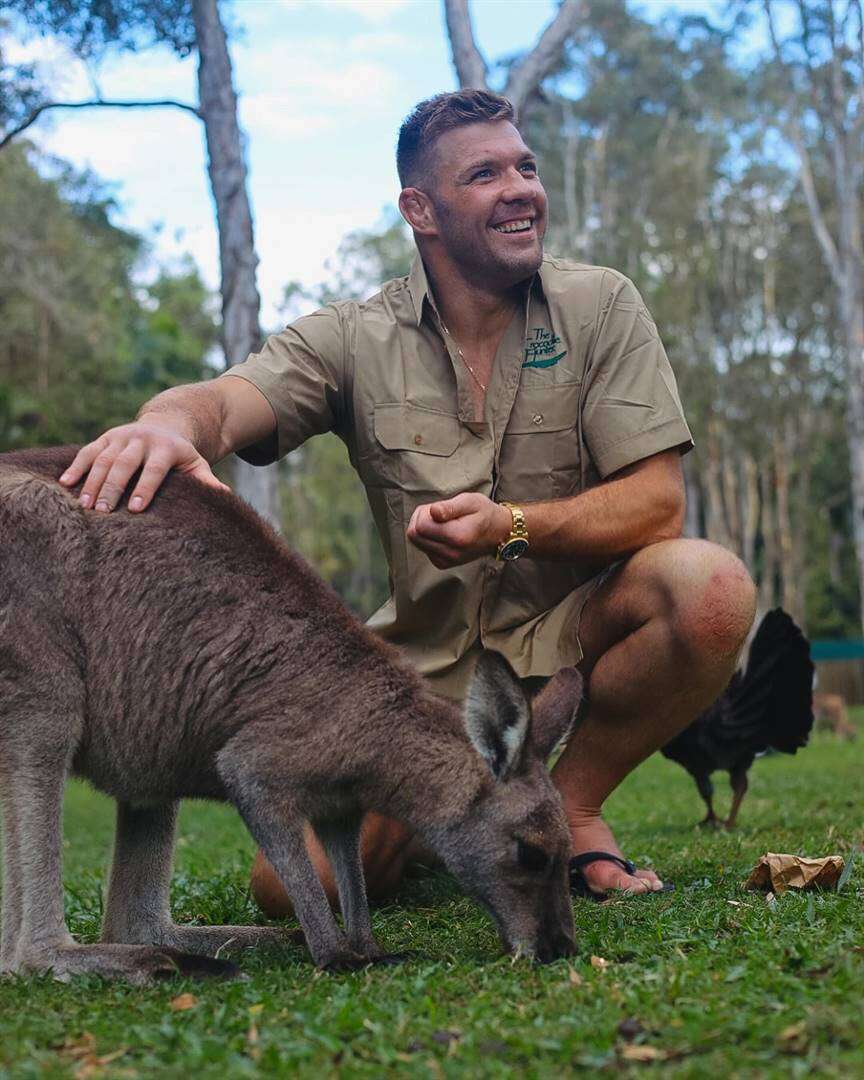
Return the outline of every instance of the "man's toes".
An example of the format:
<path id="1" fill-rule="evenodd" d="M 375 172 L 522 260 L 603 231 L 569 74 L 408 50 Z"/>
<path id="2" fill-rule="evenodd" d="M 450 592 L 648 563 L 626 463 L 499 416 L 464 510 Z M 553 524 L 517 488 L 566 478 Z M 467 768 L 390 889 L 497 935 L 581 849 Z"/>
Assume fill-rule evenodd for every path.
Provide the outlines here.
<path id="1" fill-rule="evenodd" d="M 634 875 L 646 884 L 649 891 L 660 891 L 663 886 L 662 881 L 654 871 L 648 870 L 637 870 Z"/>
<path id="2" fill-rule="evenodd" d="M 638 873 L 634 875 L 622 875 L 619 881 L 614 887 L 633 894 L 641 894 L 646 892 L 653 891 L 653 885 Z"/>

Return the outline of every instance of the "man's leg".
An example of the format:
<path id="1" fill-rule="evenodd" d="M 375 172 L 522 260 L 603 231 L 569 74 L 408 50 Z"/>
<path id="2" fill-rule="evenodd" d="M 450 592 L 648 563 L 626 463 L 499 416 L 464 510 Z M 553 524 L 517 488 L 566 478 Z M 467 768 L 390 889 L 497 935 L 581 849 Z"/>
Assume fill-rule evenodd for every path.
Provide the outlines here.
<path id="1" fill-rule="evenodd" d="M 585 656 L 580 666 L 588 681 L 589 706 L 585 718 L 556 765 L 552 775 L 561 793 L 572 832 L 574 854 L 598 849 L 621 855 L 610 829 L 599 815 L 607 797 L 635 767 L 682 730 L 720 695 L 732 674 L 755 612 L 755 590 L 744 565 L 729 552 L 709 542 L 684 539 L 655 544 L 635 554 L 598 587 L 584 607 L 579 634 Z M 638 870 L 633 877 L 611 863 L 598 861 L 582 869 L 587 883 L 598 892 L 608 888 L 647 891 L 661 887 L 653 871 Z"/>

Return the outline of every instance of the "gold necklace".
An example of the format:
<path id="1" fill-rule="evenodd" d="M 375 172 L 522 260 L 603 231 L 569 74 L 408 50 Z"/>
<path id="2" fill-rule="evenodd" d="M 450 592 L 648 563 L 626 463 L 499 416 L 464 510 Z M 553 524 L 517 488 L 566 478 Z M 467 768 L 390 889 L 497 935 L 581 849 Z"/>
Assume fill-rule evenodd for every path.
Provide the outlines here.
<path id="1" fill-rule="evenodd" d="M 488 389 L 487 385 L 481 380 L 471 365 L 467 360 L 462 349 L 452 333 L 448 329 L 439 315 L 439 323 L 444 333 L 450 338 L 454 345 L 458 355 L 474 380 L 485 395 Z"/>

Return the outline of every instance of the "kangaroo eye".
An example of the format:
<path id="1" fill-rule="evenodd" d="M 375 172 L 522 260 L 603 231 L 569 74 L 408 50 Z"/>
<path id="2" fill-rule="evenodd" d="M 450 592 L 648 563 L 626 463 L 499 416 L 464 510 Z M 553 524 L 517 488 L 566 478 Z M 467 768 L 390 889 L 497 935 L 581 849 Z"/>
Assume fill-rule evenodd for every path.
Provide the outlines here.
<path id="1" fill-rule="evenodd" d="M 534 872 L 542 872 L 547 868 L 551 860 L 544 850 L 534 845 L 519 841 L 517 848 L 517 857 L 519 865 L 525 869 Z"/>

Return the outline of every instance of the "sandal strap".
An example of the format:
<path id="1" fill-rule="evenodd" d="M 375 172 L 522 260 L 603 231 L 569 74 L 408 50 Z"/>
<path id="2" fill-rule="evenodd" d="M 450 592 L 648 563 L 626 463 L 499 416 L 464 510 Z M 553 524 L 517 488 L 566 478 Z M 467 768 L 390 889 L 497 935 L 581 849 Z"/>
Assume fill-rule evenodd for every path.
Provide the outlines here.
<path id="1" fill-rule="evenodd" d="M 635 865 L 631 862 L 609 852 L 599 851 L 590 851 L 571 857 L 570 864 L 571 869 L 581 869 L 585 866 L 598 861 L 604 861 L 613 863 L 630 875 L 633 875 L 635 871 Z"/>

